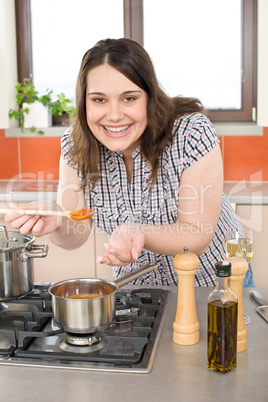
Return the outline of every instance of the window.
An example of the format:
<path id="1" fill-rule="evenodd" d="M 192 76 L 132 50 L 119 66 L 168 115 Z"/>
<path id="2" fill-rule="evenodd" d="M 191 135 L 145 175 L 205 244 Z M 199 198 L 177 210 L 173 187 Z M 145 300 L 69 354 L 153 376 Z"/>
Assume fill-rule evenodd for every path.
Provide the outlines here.
<path id="1" fill-rule="evenodd" d="M 256 108 L 256 48 L 257 0 L 186 0 L 101 0 L 97 1 L 83 0 L 15 0 L 17 15 L 19 80 L 25 77 L 32 77 L 38 89 L 53 88 L 55 94 L 63 91 L 70 97 L 74 97 L 74 87 L 82 54 L 98 40 L 107 37 L 130 37 L 142 44 L 153 59 L 159 81 L 168 94 L 199 97 L 209 112 L 209 116 L 213 122 L 229 121 L 246 122 L 254 121 L 253 112 Z M 72 39 L 67 39 L 70 32 Z M 55 82 L 52 76 L 55 72 Z M 48 11 L 48 17 L 44 17 Z"/>
<path id="2" fill-rule="evenodd" d="M 85 0 L 32 0 L 29 4 L 29 24 L 31 28 L 31 69 L 29 77 L 33 80 L 35 85 L 39 92 L 43 93 L 48 88 L 53 89 L 53 97 L 62 92 L 69 98 L 74 98 L 76 81 L 83 54 L 100 39 L 99 31 L 101 30 L 103 37 L 113 37 L 118 38 L 124 36 L 123 25 L 123 3 L 120 1 L 112 2 L 108 0 L 89 1 Z M 113 18 L 110 17 L 114 14 Z"/>
<path id="3" fill-rule="evenodd" d="M 214 0 L 190 0 L 182 2 L 175 2 L 171 0 L 165 0 L 164 5 L 162 0 L 146 0 L 144 4 L 144 46 L 148 51 L 152 58 L 156 67 L 158 78 L 171 97 L 180 94 L 186 96 L 195 96 L 201 99 L 207 108 L 214 110 L 218 108 L 225 109 L 241 109 L 241 76 L 242 70 L 241 47 L 241 0 L 226 0 L 220 4 Z M 169 23 L 165 27 L 165 35 L 159 27 L 159 21 L 166 16 Z M 215 18 L 211 18 L 211 13 L 206 13 L 200 18 L 203 9 L 211 9 Z M 153 8 L 155 18 L 151 18 Z M 226 21 L 228 21 L 228 29 L 226 29 Z M 168 39 L 174 37 L 174 42 Z M 232 13 L 228 12 L 232 7 Z M 167 66 L 169 74 L 166 74 Z"/>

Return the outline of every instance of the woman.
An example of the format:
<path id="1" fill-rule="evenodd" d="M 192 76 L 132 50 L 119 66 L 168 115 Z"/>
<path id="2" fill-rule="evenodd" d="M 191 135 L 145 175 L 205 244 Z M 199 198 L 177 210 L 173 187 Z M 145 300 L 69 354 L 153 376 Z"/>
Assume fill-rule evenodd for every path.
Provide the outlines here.
<path id="1" fill-rule="evenodd" d="M 94 210 L 93 221 L 110 236 L 105 248 L 105 255 L 97 257 L 97 262 L 112 265 L 115 278 L 151 261 L 156 262 L 158 266 L 156 270 L 136 280 L 137 284 L 162 285 L 177 285 L 177 275 L 172 263 L 173 257 L 186 246 L 201 258 L 195 279 L 195 286 L 213 286 L 215 280 L 214 263 L 225 258 L 225 237 L 228 226 L 240 227 L 239 220 L 222 191 L 223 187 L 223 176 L 221 155 L 218 138 L 210 121 L 204 116 L 202 104 L 196 99 L 177 97 L 169 98 L 159 86 L 151 60 L 143 48 L 134 41 L 125 38 L 116 40 L 110 39 L 100 41 L 84 55 L 77 82 L 76 93 L 77 116 L 75 122 L 62 136 L 62 150 L 57 204 L 64 210 L 88 207 Z M 28 206 L 20 206 L 19 211 L 6 214 L 6 220 L 22 232 L 39 236 L 49 233 L 53 242 L 62 247 L 69 249 L 79 247 L 86 241 L 91 229 L 91 221 L 71 222 L 64 218 L 31 216 L 25 215 L 22 209 Z"/>

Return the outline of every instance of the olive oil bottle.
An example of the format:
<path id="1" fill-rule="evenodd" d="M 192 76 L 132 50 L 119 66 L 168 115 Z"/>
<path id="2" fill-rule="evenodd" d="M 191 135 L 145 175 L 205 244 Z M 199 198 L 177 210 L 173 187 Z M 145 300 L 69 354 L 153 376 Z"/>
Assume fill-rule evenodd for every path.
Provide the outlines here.
<path id="1" fill-rule="evenodd" d="M 236 294 L 230 290 L 231 263 L 224 261 L 216 262 L 215 268 L 216 274 L 216 287 L 210 294 L 208 298 L 208 307 L 207 360 L 207 365 L 209 369 L 222 373 L 225 373 L 235 368 L 237 360 L 237 314 L 238 302 Z"/>

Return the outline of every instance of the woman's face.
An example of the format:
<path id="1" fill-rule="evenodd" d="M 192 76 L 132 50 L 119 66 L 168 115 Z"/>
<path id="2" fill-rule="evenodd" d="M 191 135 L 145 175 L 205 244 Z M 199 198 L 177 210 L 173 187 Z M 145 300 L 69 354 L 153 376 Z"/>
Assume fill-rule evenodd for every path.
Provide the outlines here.
<path id="1" fill-rule="evenodd" d="M 86 106 L 87 122 L 89 127 L 96 138 L 105 146 L 109 149 L 116 152 L 121 151 L 124 156 L 130 155 L 137 147 L 140 142 L 140 138 L 144 131 L 147 125 L 147 97 L 146 92 L 137 86 L 125 76 L 117 70 L 107 64 L 104 64 L 89 71 L 87 78 L 87 91 Z"/>

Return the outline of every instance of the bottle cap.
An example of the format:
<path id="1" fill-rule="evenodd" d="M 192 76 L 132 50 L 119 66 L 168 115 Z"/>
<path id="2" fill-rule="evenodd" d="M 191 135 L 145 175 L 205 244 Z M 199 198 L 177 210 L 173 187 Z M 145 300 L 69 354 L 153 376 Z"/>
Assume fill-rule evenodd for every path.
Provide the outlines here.
<path id="1" fill-rule="evenodd" d="M 216 276 L 221 277 L 227 277 L 231 276 L 231 263 L 226 261 L 217 261 L 215 265 Z"/>

